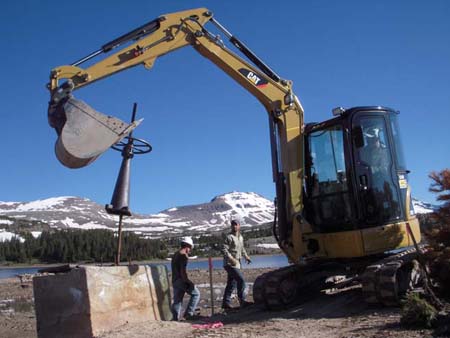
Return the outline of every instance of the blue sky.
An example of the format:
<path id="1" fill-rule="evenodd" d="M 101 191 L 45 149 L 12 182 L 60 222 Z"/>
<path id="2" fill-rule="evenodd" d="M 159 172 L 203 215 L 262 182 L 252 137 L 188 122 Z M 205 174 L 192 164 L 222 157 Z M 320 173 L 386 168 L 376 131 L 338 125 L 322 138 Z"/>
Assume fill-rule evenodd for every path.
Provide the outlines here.
<path id="1" fill-rule="evenodd" d="M 399 110 L 403 141 L 414 197 L 434 203 L 434 196 L 428 192 L 430 172 L 450 167 L 450 19 L 450 1 L 296 1 L 200 1 L 188 0 L 116 1 L 19 1 L 4 2 L 0 16 L 2 81 L 0 85 L 3 143 L 0 170 L 0 201 L 25 201 L 65 195 L 87 197 L 101 204 L 109 203 L 121 160 L 120 153 L 108 151 L 92 165 L 79 170 L 69 170 L 58 163 L 53 151 L 56 133 L 48 127 L 46 113 L 49 96 L 45 87 L 51 68 L 71 63 L 98 49 L 105 43 L 163 14 L 198 7 L 208 7 L 225 27 L 244 42 L 282 77 L 294 81 L 294 89 L 303 104 L 307 123 L 331 118 L 331 109 L 338 106 L 385 105 Z M 270 199 L 274 197 L 271 168 L 267 114 L 258 101 L 210 62 L 187 47 L 159 59 L 151 71 L 136 67 L 77 91 L 75 95 L 100 111 L 129 121 L 133 102 L 138 102 L 138 117 L 146 118 L 135 133 L 136 137 L 147 139 L 153 146 L 153 153 L 133 159 L 130 210 L 141 213 L 153 213 L 174 206 L 206 202 L 216 195 L 235 190 L 256 192 Z"/>

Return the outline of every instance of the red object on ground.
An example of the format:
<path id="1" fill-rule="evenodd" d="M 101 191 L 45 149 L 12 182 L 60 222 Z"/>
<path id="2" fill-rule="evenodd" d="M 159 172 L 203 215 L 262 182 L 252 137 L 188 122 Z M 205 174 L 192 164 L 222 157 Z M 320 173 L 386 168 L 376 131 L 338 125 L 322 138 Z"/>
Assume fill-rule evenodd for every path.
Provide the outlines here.
<path id="1" fill-rule="evenodd" d="M 219 321 L 220 322 L 216 322 L 201 324 L 192 324 L 192 328 L 197 329 L 214 329 L 223 327 L 224 325 L 223 323 Z"/>

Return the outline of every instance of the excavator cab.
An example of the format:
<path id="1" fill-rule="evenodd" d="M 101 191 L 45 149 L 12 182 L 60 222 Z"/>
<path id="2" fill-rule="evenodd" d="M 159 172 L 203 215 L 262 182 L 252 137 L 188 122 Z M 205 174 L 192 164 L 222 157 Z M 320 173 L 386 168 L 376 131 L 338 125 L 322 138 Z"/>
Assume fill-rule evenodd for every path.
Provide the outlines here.
<path id="1" fill-rule="evenodd" d="M 380 107 L 359 107 L 346 110 L 339 110 L 339 116 L 325 122 L 306 125 L 305 135 L 305 183 L 305 214 L 306 218 L 318 233 L 330 233 L 363 229 L 407 220 L 411 211 L 407 180 L 408 170 L 406 169 L 398 127 L 398 113 L 392 109 Z"/>

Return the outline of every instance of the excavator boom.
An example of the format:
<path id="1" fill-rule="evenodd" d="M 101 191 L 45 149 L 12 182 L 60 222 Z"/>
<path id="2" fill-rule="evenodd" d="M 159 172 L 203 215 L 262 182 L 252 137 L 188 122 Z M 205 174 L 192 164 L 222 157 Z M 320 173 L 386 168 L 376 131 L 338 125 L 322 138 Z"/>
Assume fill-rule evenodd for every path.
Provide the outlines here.
<path id="1" fill-rule="evenodd" d="M 79 168 L 90 164 L 111 146 L 119 141 L 134 129 L 139 121 L 130 125 L 118 119 L 98 112 L 85 103 L 75 99 L 71 93 L 76 90 L 121 71 L 142 64 L 147 69 L 153 68 L 156 58 L 189 45 L 220 68 L 260 101 L 268 112 L 271 135 L 273 177 L 276 184 L 280 246 L 286 251 L 293 251 L 293 245 L 289 241 L 293 222 L 299 222 L 302 206 L 303 162 L 303 109 L 298 99 L 292 92 L 292 82 L 281 78 L 263 62 L 244 44 L 223 27 L 205 7 L 191 10 L 164 15 L 104 45 L 98 50 L 70 65 L 57 67 L 51 71 L 48 87 L 51 95 L 48 112 L 49 124 L 57 131 L 56 154 L 62 164 L 71 168 Z M 227 48 L 219 36 L 212 33 L 205 28 L 206 23 L 214 24 L 249 61 L 245 60 Z M 80 65 L 104 53 L 110 53 L 119 46 L 123 48 L 83 70 Z M 298 251 L 290 257 L 300 257 Z"/>

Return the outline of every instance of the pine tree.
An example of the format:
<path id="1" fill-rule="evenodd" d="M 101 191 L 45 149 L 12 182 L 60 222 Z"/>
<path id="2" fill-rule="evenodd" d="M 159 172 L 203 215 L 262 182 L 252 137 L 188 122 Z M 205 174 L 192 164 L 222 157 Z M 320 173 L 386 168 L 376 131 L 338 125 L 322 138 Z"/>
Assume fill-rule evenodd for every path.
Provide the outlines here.
<path id="1" fill-rule="evenodd" d="M 0 242 L 0 263 L 5 261 L 6 257 L 5 259 L 5 246 L 3 242 Z"/>
<path id="2" fill-rule="evenodd" d="M 431 272 L 432 277 L 441 287 L 440 291 L 445 295 L 450 297 L 450 291 L 448 287 L 450 284 L 450 169 L 445 169 L 440 172 L 432 172 L 429 176 L 433 181 L 430 188 L 431 192 L 438 194 L 437 200 L 442 202 L 438 210 L 433 213 L 432 217 L 434 221 L 434 225 L 432 229 L 428 231 L 427 236 L 432 247 L 432 251 L 429 253 Z"/>
<path id="3" fill-rule="evenodd" d="M 450 226 L 450 169 L 445 169 L 440 172 L 432 172 L 429 177 L 434 181 L 430 187 L 430 191 L 439 195 L 437 196 L 437 200 L 443 202 L 443 203 L 438 210 L 433 216 L 442 226 L 442 228 L 449 230 Z M 444 244 L 450 245 L 450 240 Z"/>

